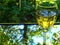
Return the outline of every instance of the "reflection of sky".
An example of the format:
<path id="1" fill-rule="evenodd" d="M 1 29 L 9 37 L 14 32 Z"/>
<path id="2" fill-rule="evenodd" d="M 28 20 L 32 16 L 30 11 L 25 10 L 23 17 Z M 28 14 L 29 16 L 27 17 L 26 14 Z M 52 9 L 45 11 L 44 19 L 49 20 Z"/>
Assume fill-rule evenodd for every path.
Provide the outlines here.
<path id="1" fill-rule="evenodd" d="M 35 29 L 36 25 L 30 25 L 27 27 L 31 29 L 29 30 L 33 30 L 36 31 L 36 27 Z"/>
<path id="2" fill-rule="evenodd" d="M 53 26 L 51 31 L 52 33 L 60 31 L 60 25 L 56 25 L 57 27 L 55 29 Z"/>
<path id="3" fill-rule="evenodd" d="M 49 40 L 48 38 L 47 41 L 49 44 L 50 45 L 52 44 L 50 43 L 52 40 L 53 34 L 60 31 L 60 25 L 56 25 L 54 26 L 49 30 L 51 31 L 49 31 L 45 34 L 49 36 Z M 41 37 L 33 36 L 32 38 L 36 44 L 39 42 L 42 44 L 43 40 L 42 35 Z M 39 28 L 38 26 L 36 29 L 36 25 L 32 25 L 28 27 L 32 30 L 35 30 L 35 32 L 37 28 Z"/>
<path id="4" fill-rule="evenodd" d="M 57 15 L 56 14 L 56 12 L 52 10 L 51 11 L 47 10 L 43 10 L 40 14 L 41 14 L 46 17 L 51 16 Z"/>
<path id="5" fill-rule="evenodd" d="M 41 37 L 33 36 L 32 38 L 37 45 L 38 42 L 42 44 L 43 42 L 43 37 Z"/>
<path id="6" fill-rule="evenodd" d="M 40 26 L 34 25 L 29 25 L 28 28 L 31 28 L 29 29 L 35 31 L 40 28 Z"/>
<path id="7" fill-rule="evenodd" d="M 13 40 L 13 43 L 16 43 L 17 39 L 19 43 L 21 40 L 22 40 L 24 31 L 23 28 L 24 30 L 24 25 L 15 25 L 10 28 L 14 29 L 13 31 L 12 29 L 9 35 L 12 37 Z M 7 31 L 8 31 L 8 30 L 7 29 Z"/>
<path id="8" fill-rule="evenodd" d="M 24 37 L 20 37 L 22 36 L 22 33 L 24 33 L 23 28 L 24 30 L 24 25 L 16 25 L 11 28 L 15 28 L 19 29 L 17 28 L 22 29 L 14 32 L 14 29 L 12 34 L 13 36 L 11 37 L 16 36 L 16 39 L 15 37 L 13 41 L 15 42 L 15 40 L 19 40 L 20 43 L 20 40 Z M 52 45 L 50 43 L 52 40 L 53 33 L 59 32 L 60 30 L 60 25 L 56 25 L 50 29 L 46 34 L 47 35 L 51 38 L 47 39 L 46 39 L 49 44 L 50 45 Z M 43 44 L 43 37 L 42 36 L 38 37 L 40 36 L 34 36 L 36 35 L 32 36 L 32 40 L 33 39 L 35 44 L 32 45 L 36 45 L 39 41 L 40 44 Z M 37 25 L 28 25 L 28 28 L 30 28 L 29 32 L 30 30 L 33 31 L 31 30 L 35 31 L 41 27 Z M 18 33 L 19 31 L 19 35 Z M 21 34 L 20 35 L 20 33 L 21 33 Z"/>
<path id="9" fill-rule="evenodd" d="M 15 28 L 24 29 L 24 25 L 17 25 L 13 26 L 13 28 Z"/>

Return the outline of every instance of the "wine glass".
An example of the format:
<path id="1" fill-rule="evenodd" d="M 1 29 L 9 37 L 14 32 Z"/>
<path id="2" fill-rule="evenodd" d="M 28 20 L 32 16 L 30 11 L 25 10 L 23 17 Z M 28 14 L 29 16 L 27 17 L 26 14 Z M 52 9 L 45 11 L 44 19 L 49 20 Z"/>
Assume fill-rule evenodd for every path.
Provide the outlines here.
<path id="1" fill-rule="evenodd" d="M 43 2 L 43 3 L 38 5 L 38 9 L 36 11 L 36 19 L 38 24 L 42 27 L 43 33 L 43 45 L 46 45 L 46 33 L 50 27 L 54 24 L 57 18 L 57 9 L 58 9 L 56 4 L 51 4 L 47 2 Z M 47 4 L 46 3 L 50 5 L 45 6 L 47 5 L 42 5 L 45 4 Z"/>

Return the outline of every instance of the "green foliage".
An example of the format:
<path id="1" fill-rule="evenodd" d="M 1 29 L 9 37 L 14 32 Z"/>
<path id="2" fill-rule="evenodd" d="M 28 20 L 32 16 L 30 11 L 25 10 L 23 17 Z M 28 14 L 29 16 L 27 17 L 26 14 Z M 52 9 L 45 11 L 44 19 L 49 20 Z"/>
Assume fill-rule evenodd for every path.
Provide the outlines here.
<path id="1" fill-rule="evenodd" d="M 37 45 L 41 45 L 39 42 Z"/>
<path id="2" fill-rule="evenodd" d="M 10 23 L 15 22 L 19 22 L 17 21 L 18 19 L 19 18 L 17 18 L 19 13 L 18 5 L 15 3 L 18 3 L 17 0 L 1 0 L 0 3 L 0 23 L 7 23 L 12 22 Z M 15 18 L 12 17 L 17 17 L 16 18 L 17 20 L 14 20 Z M 15 15 L 16 15 L 17 16 L 15 16 Z M 4 21 L 3 22 L 3 20 L 4 20 Z"/>
<path id="3" fill-rule="evenodd" d="M 57 3 L 58 6 L 58 15 L 59 15 L 57 21 L 60 21 L 60 18 L 59 17 L 60 17 L 60 0 L 57 0 L 55 1 L 55 0 L 28 0 L 27 2 L 26 0 L 21 0 L 21 2 L 19 2 L 19 0 L 0 0 L 0 23 L 26 23 L 26 22 L 30 22 L 31 23 L 31 22 L 36 22 L 35 16 L 36 15 L 35 12 L 37 11 L 35 9 L 36 9 L 36 5 L 41 3 L 42 4 L 41 2 L 43 2 L 46 1 L 47 3 L 43 3 L 43 5 L 47 5 L 50 6 L 51 4 L 53 5 L 52 3 L 55 2 Z M 19 7 L 20 6 L 20 3 L 21 3 L 21 11 Z M 50 2 L 50 3 L 47 2 Z M 51 3 L 51 4 L 50 3 Z"/>

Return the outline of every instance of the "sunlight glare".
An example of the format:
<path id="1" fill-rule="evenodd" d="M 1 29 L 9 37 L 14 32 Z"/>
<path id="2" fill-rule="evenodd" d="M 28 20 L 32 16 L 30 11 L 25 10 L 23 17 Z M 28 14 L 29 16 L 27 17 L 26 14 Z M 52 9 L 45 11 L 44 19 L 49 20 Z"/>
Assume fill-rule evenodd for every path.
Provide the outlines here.
<path id="1" fill-rule="evenodd" d="M 24 29 L 24 25 L 20 25 L 18 26 L 20 29 Z"/>
<path id="2" fill-rule="evenodd" d="M 36 44 L 38 43 L 43 44 L 43 37 L 41 37 L 33 36 L 32 38 Z"/>

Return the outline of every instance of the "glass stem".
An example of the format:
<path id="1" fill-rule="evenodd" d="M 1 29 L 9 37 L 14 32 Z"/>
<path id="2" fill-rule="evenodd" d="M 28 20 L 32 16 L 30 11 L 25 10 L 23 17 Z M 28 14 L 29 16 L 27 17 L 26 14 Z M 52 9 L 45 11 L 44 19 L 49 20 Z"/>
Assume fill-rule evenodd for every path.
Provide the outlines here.
<path id="1" fill-rule="evenodd" d="M 43 45 L 46 45 L 46 32 L 43 32 Z M 44 31 L 45 31 L 45 30 L 44 29 Z"/>

